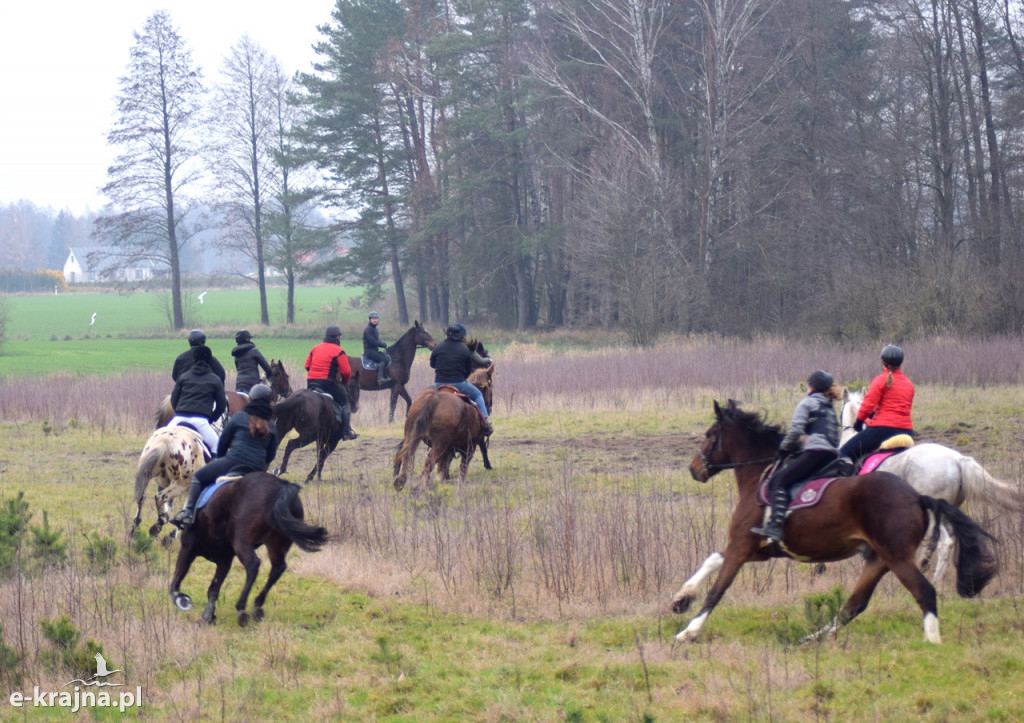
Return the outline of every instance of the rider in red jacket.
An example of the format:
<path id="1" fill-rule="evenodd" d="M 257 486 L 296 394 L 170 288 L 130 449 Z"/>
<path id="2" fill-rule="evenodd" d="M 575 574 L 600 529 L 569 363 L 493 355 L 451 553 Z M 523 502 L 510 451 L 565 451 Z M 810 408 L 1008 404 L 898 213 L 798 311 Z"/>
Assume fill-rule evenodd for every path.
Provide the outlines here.
<path id="1" fill-rule="evenodd" d="M 906 434 L 912 437 L 914 433 L 911 412 L 915 391 L 913 383 L 900 369 L 905 357 L 901 348 L 894 345 L 887 345 L 881 352 L 883 371 L 871 381 L 858 412 L 854 428 L 857 434 L 845 443 L 839 452 L 847 464 L 876 449 L 886 440 L 899 434 Z"/>
<path id="2" fill-rule="evenodd" d="M 307 388 L 325 392 L 333 398 L 341 409 L 342 440 L 354 440 L 359 436 L 350 427 L 351 409 L 344 385 L 350 379 L 351 369 L 347 355 L 340 345 L 340 328 L 334 324 L 326 329 L 323 342 L 313 347 L 307 357 L 305 364 L 307 372 Z"/>

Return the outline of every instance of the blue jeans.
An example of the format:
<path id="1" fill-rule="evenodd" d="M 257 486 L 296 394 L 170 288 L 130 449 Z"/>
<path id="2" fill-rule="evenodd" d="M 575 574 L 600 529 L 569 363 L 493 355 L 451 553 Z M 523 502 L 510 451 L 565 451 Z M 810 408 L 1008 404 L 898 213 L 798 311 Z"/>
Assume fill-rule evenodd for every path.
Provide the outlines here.
<path id="1" fill-rule="evenodd" d="M 443 386 L 451 386 L 474 401 L 486 420 L 488 417 L 488 412 L 482 392 L 474 385 L 465 380 L 460 382 L 436 382 L 434 386 L 437 388 Z"/>

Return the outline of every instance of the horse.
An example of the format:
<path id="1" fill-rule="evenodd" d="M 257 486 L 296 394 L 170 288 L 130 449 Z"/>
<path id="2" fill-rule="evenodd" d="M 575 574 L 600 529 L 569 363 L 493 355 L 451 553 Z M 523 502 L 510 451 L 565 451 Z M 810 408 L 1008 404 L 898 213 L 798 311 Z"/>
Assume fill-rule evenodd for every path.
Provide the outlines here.
<path id="1" fill-rule="evenodd" d="M 307 389 L 296 392 L 275 406 L 274 410 L 279 439 L 283 439 L 293 429 L 298 432 L 298 436 L 288 441 L 277 474 L 284 474 L 287 469 L 287 463 L 293 451 L 314 442 L 316 443 L 317 461 L 305 480 L 307 484 L 315 477 L 322 480 L 322 470 L 326 459 L 335 449 L 342 437 L 342 426 L 335 416 L 334 403 L 330 397 L 316 390 Z"/>
<path id="2" fill-rule="evenodd" d="M 422 474 L 423 483 L 429 486 L 430 475 L 436 467 L 441 482 L 450 479 L 450 464 L 456 455 L 460 455 L 460 483 L 465 483 L 469 464 L 476 448 L 480 449 L 485 469 L 491 470 L 487 447 L 487 439 L 482 430 L 480 413 L 451 387 L 424 390 L 412 404 L 406 419 L 404 437 L 398 447 L 393 461 L 394 487 L 396 491 L 402 491 L 414 462 L 416 449 L 421 441 L 430 447 Z M 482 390 L 488 409 L 492 406 L 494 365 L 484 369 L 475 370 L 468 380 Z"/>
<path id="3" fill-rule="evenodd" d="M 418 321 L 387 349 L 392 362 L 388 368 L 390 380 L 383 385 L 378 385 L 377 379 L 378 375 L 377 371 L 364 369 L 359 355 L 348 355 L 352 374 L 347 384 L 347 390 L 352 412 L 357 413 L 360 390 L 375 391 L 390 389 L 391 395 L 388 422 L 393 422 L 397 401 L 399 397 L 405 400 L 408 414 L 412 401 L 405 385 L 409 382 L 412 364 L 418 347 L 433 349 L 436 343 L 432 337 Z"/>
<path id="4" fill-rule="evenodd" d="M 271 374 L 265 381 L 272 391 L 271 401 L 275 403 L 278 399 L 288 397 L 291 393 L 290 380 L 282 361 L 270 360 Z M 174 415 L 169 393 L 162 401 L 154 417 L 154 424 L 157 429 L 166 426 Z M 229 417 L 238 411 L 243 410 L 249 400 L 248 395 L 233 391 L 225 391 L 228 404 L 226 415 Z"/>
<path id="5" fill-rule="evenodd" d="M 1021 511 L 1024 507 L 1024 494 L 1021 490 L 993 477 L 974 459 L 948 447 L 935 443 L 923 443 L 913 445 L 898 453 L 888 457 L 877 466 L 878 470 L 892 473 L 906 480 L 919 493 L 944 500 L 957 507 L 972 500 L 984 500 L 996 506 Z M 863 392 L 846 392 L 840 416 L 842 428 L 841 442 L 845 444 L 855 433 L 853 426 L 863 399 Z M 953 540 L 944 528 L 939 537 L 937 547 L 938 553 L 935 571 L 935 580 L 941 579 L 953 548 Z"/>
<path id="6" fill-rule="evenodd" d="M 812 563 L 840 560 L 862 553 L 866 561 L 851 596 L 833 621 L 811 636 L 817 637 L 845 625 L 865 609 L 878 582 L 890 569 L 910 592 L 922 610 L 925 641 L 941 643 L 935 589 L 914 562 L 917 549 L 926 536 L 936 534 L 935 528 L 944 523 L 949 524 L 960 545 L 957 560 L 957 593 L 966 598 L 978 595 L 999 569 L 990 545 L 991 536 L 969 517 L 948 502 L 917 493 L 907 482 L 888 472 L 833 478 L 817 505 L 789 511 L 783 540 L 777 547 L 749 530 L 763 519 L 764 508 L 758 502 L 757 489 L 765 470 L 774 462 L 781 437 L 780 427 L 766 424 L 757 413 L 741 410 L 732 399 L 724 408 L 714 402 L 715 419 L 688 468 L 695 481 L 706 482 L 722 470 L 734 470 L 739 497 L 729 525 L 729 537 L 724 555 L 714 552 L 672 598 L 672 611 L 683 614 L 693 601 L 699 584 L 717 569 L 718 574 L 698 615 L 676 637 L 677 642 L 696 640 L 706 620 L 745 563 L 785 556 Z"/>
<path id="7" fill-rule="evenodd" d="M 134 500 L 138 509 L 128 536 L 133 537 L 140 524 L 143 498 L 150 481 L 155 480 L 157 484 L 155 499 L 158 520 L 149 530 L 150 535 L 155 537 L 170 517 L 172 500 L 187 492 L 193 474 L 207 462 L 207 458 L 201 435 L 190 428 L 182 426 L 158 429 L 150 436 L 140 456 L 135 477 L 135 489 Z M 174 530 L 165 541 L 165 545 L 173 539 L 178 531 Z"/>
<path id="8" fill-rule="evenodd" d="M 298 496 L 300 487 L 265 472 L 252 472 L 225 484 L 214 491 L 207 504 L 198 510 L 195 522 L 181 534 L 181 544 L 169 590 L 173 603 L 181 610 L 191 610 L 192 599 L 179 588 L 196 557 L 201 556 L 217 565 L 207 593 L 207 604 L 202 616 L 203 622 L 212 623 L 215 619 L 215 605 L 222 585 L 236 555 L 245 568 L 246 580 L 236 605 L 238 625 L 245 626 L 248 622 L 247 601 L 261 562 L 255 551 L 262 545 L 266 546 L 271 567 L 266 583 L 254 600 L 252 618 L 258 622 L 264 618 L 263 606 L 269 591 L 287 568 L 285 557 L 293 543 L 308 552 L 316 552 L 327 542 L 328 530 L 305 523 L 302 503 Z"/>

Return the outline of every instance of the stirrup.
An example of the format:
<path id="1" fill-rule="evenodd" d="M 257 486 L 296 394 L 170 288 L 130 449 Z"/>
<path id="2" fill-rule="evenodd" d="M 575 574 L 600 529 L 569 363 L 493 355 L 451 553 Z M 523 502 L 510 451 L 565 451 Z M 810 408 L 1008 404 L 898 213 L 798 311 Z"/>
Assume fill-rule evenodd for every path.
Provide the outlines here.
<path id="1" fill-rule="evenodd" d="M 195 522 L 195 515 L 185 510 L 181 510 L 173 517 L 168 522 L 182 530 L 188 529 Z"/>
<path id="2" fill-rule="evenodd" d="M 779 543 L 782 539 L 782 535 L 783 531 L 781 526 L 775 527 L 770 522 L 766 525 L 751 528 L 751 532 L 764 538 L 774 543 Z"/>

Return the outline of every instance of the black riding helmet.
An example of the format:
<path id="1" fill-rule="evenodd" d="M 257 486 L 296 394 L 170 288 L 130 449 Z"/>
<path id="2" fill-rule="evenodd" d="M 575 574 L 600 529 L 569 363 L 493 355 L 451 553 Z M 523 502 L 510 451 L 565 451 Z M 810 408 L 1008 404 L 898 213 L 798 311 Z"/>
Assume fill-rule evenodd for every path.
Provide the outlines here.
<path id="1" fill-rule="evenodd" d="M 904 359 L 904 354 L 902 348 L 891 344 L 884 347 L 881 352 L 880 357 L 881 361 L 888 367 L 895 369 L 900 367 Z"/>
<path id="2" fill-rule="evenodd" d="M 465 335 L 462 327 L 458 324 L 451 324 L 446 330 L 446 337 L 455 341 L 461 341 Z"/>
<path id="3" fill-rule="evenodd" d="M 270 400 L 272 396 L 272 391 L 270 387 L 264 384 L 259 384 L 252 386 L 249 392 L 250 401 L 265 400 Z"/>
<path id="4" fill-rule="evenodd" d="M 195 329 L 189 332 L 188 341 L 190 346 L 195 347 L 205 345 L 206 339 L 205 333 L 199 329 Z"/>
<path id="5" fill-rule="evenodd" d="M 335 325 L 331 325 L 326 328 L 325 333 L 325 339 L 335 339 L 340 338 L 341 334 L 340 326 Z"/>
<path id="6" fill-rule="evenodd" d="M 807 380 L 807 384 L 810 389 L 817 392 L 825 392 L 833 386 L 834 382 L 833 376 L 828 372 L 824 370 L 815 370 Z"/>
<path id="7" fill-rule="evenodd" d="M 251 341 L 252 337 L 250 332 L 247 330 L 241 330 L 235 334 L 235 338 L 236 344 L 241 344 L 246 342 Z"/>

